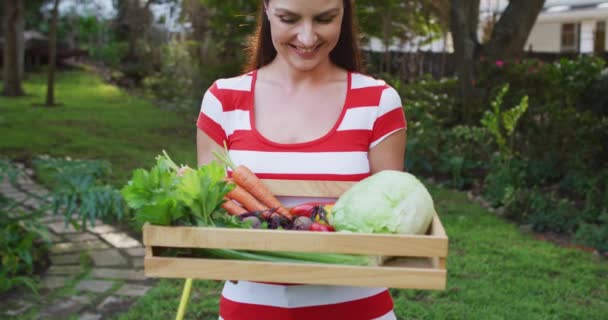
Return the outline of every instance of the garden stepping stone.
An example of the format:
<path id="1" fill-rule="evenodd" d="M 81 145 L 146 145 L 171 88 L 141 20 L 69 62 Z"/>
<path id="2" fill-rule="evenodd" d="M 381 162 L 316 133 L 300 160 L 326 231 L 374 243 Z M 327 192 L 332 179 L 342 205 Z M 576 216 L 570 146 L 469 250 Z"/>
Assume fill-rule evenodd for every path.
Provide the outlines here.
<path id="1" fill-rule="evenodd" d="M 66 238 L 71 242 L 76 242 L 87 241 L 96 240 L 100 239 L 95 235 L 90 233 L 79 233 L 77 234 L 66 234 L 65 237 Z"/>
<path id="2" fill-rule="evenodd" d="M 45 319 L 64 319 L 69 316 L 77 313 L 81 310 L 85 308 L 90 301 L 88 297 L 82 296 L 73 296 L 66 299 L 61 299 L 53 303 L 43 310 L 40 314 L 40 318 Z"/>
<path id="3" fill-rule="evenodd" d="M 108 312 L 114 309 L 115 309 L 119 308 L 125 304 L 130 303 L 134 300 L 132 297 L 111 295 L 106 298 L 97 308 L 98 311 L 103 312 Z"/>
<path id="4" fill-rule="evenodd" d="M 20 300 L 11 300 L 13 301 L 8 301 L 5 305 L 3 302 L 2 309 L 2 313 L 10 317 L 14 317 L 19 315 L 23 313 L 29 309 L 33 306 L 33 304 L 29 302 Z"/>
<path id="5" fill-rule="evenodd" d="M 126 248 L 141 247 L 141 243 L 138 241 L 132 238 L 125 233 L 104 233 L 99 235 L 115 247 L 120 248 Z"/>
<path id="6" fill-rule="evenodd" d="M 102 319 L 102 315 L 98 314 L 88 313 L 84 313 L 77 319 L 80 320 L 98 320 Z"/>
<path id="7" fill-rule="evenodd" d="M 145 249 L 142 247 L 138 247 L 140 248 L 133 248 L 125 249 L 125 251 L 129 256 L 134 257 L 144 257 L 145 255 Z"/>
<path id="8" fill-rule="evenodd" d="M 53 290 L 65 286 L 65 285 L 69 279 L 68 277 L 50 275 L 52 276 L 46 276 L 42 278 L 42 286 L 47 289 Z"/>
<path id="9" fill-rule="evenodd" d="M 57 255 L 51 255 L 50 258 L 52 264 L 57 265 L 63 265 L 78 264 L 80 261 L 80 254 L 78 253 L 71 253 L 73 254 Z"/>
<path id="10" fill-rule="evenodd" d="M 48 227 L 54 232 L 60 234 L 73 233 L 77 233 L 81 231 L 75 229 L 74 228 L 71 224 L 67 224 L 63 221 L 60 221 L 48 224 Z"/>
<path id="11" fill-rule="evenodd" d="M 131 281 L 142 281 L 146 279 L 142 270 L 120 269 L 102 268 L 91 269 L 91 276 L 95 278 L 108 279 L 133 280 Z"/>
<path id="12" fill-rule="evenodd" d="M 115 282 L 111 281 L 101 280 L 83 280 L 78 283 L 75 287 L 77 290 L 82 291 L 86 291 L 90 292 L 101 293 L 105 292 L 109 290 L 114 286 Z"/>
<path id="13" fill-rule="evenodd" d="M 97 234 L 101 234 L 115 232 L 117 231 L 114 227 L 107 225 L 99 223 L 96 223 L 96 225 L 89 228 L 89 231 L 94 233 Z"/>
<path id="14" fill-rule="evenodd" d="M 128 265 L 128 260 L 120 253 L 118 249 L 109 249 L 107 250 L 97 250 L 91 253 L 90 257 L 92 258 L 94 265 L 99 267 L 118 266 L 124 266 Z"/>
<path id="15" fill-rule="evenodd" d="M 58 243 L 53 245 L 50 249 L 51 254 L 69 253 L 74 252 L 86 251 L 94 249 L 105 249 L 110 247 L 107 244 L 101 241 L 87 241 L 85 242 L 76 242 L 78 243 L 70 242 Z"/>
<path id="16" fill-rule="evenodd" d="M 47 274 L 52 275 L 77 275 L 83 272 L 84 272 L 84 268 L 80 265 L 53 265 L 47 270 Z"/>
<path id="17" fill-rule="evenodd" d="M 127 296 L 131 296 L 136 297 L 143 296 L 152 287 L 142 285 L 130 284 L 126 284 L 120 288 L 117 292 L 115 292 L 116 295 Z"/>

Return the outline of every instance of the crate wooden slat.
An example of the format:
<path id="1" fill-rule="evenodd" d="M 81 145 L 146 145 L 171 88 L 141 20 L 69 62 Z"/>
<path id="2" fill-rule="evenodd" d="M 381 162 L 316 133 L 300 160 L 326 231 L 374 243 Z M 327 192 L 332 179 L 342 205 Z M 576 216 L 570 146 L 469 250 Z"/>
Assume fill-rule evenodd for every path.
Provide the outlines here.
<path id="1" fill-rule="evenodd" d="M 177 259 L 157 257 L 145 259 L 146 276 L 153 277 L 182 278 L 201 278 L 204 269 L 204 279 L 224 280 L 233 279 L 280 283 L 300 283 L 326 285 L 336 285 L 405 288 L 425 289 L 429 290 L 445 288 L 445 270 L 439 270 L 423 268 L 411 268 L 406 266 L 382 267 L 366 267 L 319 264 L 281 263 L 272 263 L 252 261 L 230 261 L 210 259 L 193 259 L 189 258 Z"/>
<path id="2" fill-rule="evenodd" d="M 165 227 L 146 224 L 143 231 L 143 238 L 146 251 L 144 262 L 145 274 L 149 277 L 212 279 L 219 280 L 243 280 L 269 282 L 364 286 L 381 286 L 397 288 L 429 289 L 444 289 L 446 282 L 446 270 L 445 261 L 448 251 L 448 238 L 438 216 L 436 214 L 426 235 L 400 235 L 309 232 L 300 231 L 239 229 L 196 227 Z M 276 263 L 252 261 L 154 256 L 152 247 L 185 248 L 201 248 L 332 253 L 375 255 L 390 257 L 383 265 L 375 267 L 353 266 L 306 263 Z M 351 186 L 351 182 L 297 181 L 271 180 L 263 181 L 277 195 L 317 197 L 337 197 Z"/>
<path id="3" fill-rule="evenodd" d="M 442 236 L 415 236 L 376 234 L 333 233 L 320 233 L 279 230 L 240 229 L 185 227 L 164 227 L 147 225 L 144 229 L 144 243 L 149 243 L 155 246 L 187 248 L 226 248 L 244 250 L 266 250 L 338 253 L 376 255 L 380 252 L 384 255 L 395 256 L 409 256 L 414 257 L 443 256 L 447 254 L 447 239 Z"/>

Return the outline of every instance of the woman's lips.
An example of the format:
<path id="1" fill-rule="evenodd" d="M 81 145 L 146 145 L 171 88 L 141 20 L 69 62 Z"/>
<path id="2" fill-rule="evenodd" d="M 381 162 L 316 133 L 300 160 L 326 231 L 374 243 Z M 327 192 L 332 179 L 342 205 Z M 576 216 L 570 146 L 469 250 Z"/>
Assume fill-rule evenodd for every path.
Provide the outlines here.
<path id="1" fill-rule="evenodd" d="M 290 44 L 289 45 L 294 52 L 303 58 L 311 58 L 315 56 L 321 46 L 321 44 L 315 46 L 311 48 L 307 48 Z"/>

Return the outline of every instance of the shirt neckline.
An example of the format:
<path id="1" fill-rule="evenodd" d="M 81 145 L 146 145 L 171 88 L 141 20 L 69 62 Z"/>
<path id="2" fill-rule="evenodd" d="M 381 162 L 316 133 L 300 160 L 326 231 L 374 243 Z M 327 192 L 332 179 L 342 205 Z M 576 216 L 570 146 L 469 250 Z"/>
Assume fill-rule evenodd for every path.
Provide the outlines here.
<path id="1" fill-rule="evenodd" d="M 352 71 L 347 70 L 347 82 L 346 93 L 340 114 L 333 126 L 329 131 L 322 136 L 313 140 L 295 143 L 283 143 L 272 141 L 261 134 L 258 130 L 255 124 L 255 85 L 256 87 L 258 69 L 255 69 L 252 74 L 250 110 L 249 115 L 250 126 L 253 133 L 258 139 L 266 144 L 277 147 L 286 148 L 295 148 L 304 147 L 320 143 L 326 140 L 335 133 L 342 122 L 346 112 L 350 94 L 352 81 Z"/>

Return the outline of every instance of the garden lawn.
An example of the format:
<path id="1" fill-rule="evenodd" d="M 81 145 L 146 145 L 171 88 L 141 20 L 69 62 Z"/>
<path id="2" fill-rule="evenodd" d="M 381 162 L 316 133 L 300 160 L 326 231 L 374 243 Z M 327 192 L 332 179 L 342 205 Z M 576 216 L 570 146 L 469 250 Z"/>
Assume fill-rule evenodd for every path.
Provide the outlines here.
<path id="1" fill-rule="evenodd" d="M 75 158 L 107 160 L 111 162 L 114 173 L 113 180 L 117 185 L 124 183 L 130 176 L 132 170 L 137 167 L 149 167 L 153 164 L 155 156 L 161 153 L 164 148 L 178 163 L 184 163 L 194 166 L 196 157 L 195 146 L 195 114 L 188 119 L 173 112 L 160 110 L 145 100 L 131 96 L 114 86 L 106 84 L 98 76 L 86 71 L 70 71 L 57 73 L 55 97 L 60 106 L 51 108 L 42 107 L 46 94 L 46 74 L 30 74 L 23 87 L 28 96 L 19 98 L 0 97 L 0 154 L 13 159 L 29 161 L 40 155 L 46 154 L 55 157 L 69 156 Z"/>
<path id="2" fill-rule="evenodd" d="M 468 200 L 465 194 L 440 188 L 431 188 L 436 205 L 449 237 L 448 276 L 447 290 L 441 291 L 392 290 L 398 319 L 557 319 L 572 320 L 605 319 L 608 309 L 608 262 L 587 252 L 558 247 L 552 244 L 535 240 L 532 235 L 524 234 L 514 225 L 492 214 Z M 115 318 L 120 320 L 153 319 L 172 319 L 175 315 L 184 281 L 172 280 L 163 280 L 145 296 L 127 313 Z M 185 319 L 216 319 L 221 285 L 211 281 L 195 281 L 191 298 Z"/>

